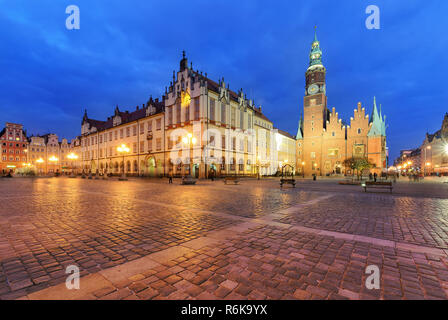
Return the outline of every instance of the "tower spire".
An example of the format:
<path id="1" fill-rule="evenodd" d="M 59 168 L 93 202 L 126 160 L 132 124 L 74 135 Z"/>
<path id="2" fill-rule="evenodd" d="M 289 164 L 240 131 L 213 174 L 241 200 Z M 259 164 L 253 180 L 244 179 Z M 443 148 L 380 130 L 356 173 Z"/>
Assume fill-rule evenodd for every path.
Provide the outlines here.
<path id="1" fill-rule="evenodd" d="M 296 139 L 303 139 L 303 115 L 302 113 L 298 124 L 298 128 L 296 136 Z"/>
<path id="2" fill-rule="evenodd" d="M 308 70 L 317 67 L 323 67 L 322 60 L 322 52 L 320 48 L 320 43 L 317 38 L 317 25 L 313 28 L 315 29 L 314 34 L 314 39 L 312 43 L 310 52 L 309 57 L 310 59 L 309 66 Z"/>

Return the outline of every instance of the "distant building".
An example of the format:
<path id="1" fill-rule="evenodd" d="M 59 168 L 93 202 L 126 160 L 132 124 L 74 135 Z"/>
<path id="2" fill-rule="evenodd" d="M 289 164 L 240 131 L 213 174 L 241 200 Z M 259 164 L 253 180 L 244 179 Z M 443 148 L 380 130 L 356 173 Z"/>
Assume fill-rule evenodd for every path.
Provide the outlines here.
<path id="1" fill-rule="evenodd" d="M 277 148 L 277 155 L 278 161 L 276 170 L 281 171 L 282 166 L 287 164 L 292 166 L 295 171 L 296 167 L 296 140 L 294 136 L 287 132 L 279 129 L 278 130 L 275 135 L 276 142 L 275 144 Z"/>
<path id="2" fill-rule="evenodd" d="M 26 135 L 26 133 L 23 129 L 23 125 L 19 124 L 11 123 L 6 123 L 5 128 L 0 131 L 0 146 L 1 150 L 0 167 L 0 171 L 3 173 L 11 171 L 25 166 L 27 162 L 27 155 L 28 141 Z"/>
<path id="3" fill-rule="evenodd" d="M 420 161 L 422 166 L 422 170 L 427 174 L 435 173 L 442 174 L 448 174 L 448 113 L 446 113 L 442 122 L 441 129 L 432 134 L 427 133 L 423 142 L 420 148 L 421 150 Z"/>
<path id="4" fill-rule="evenodd" d="M 31 136 L 29 139 L 28 160 L 36 170 L 38 174 L 50 174 L 58 172 L 60 173 L 69 172 L 71 169 L 71 163 L 67 156 L 71 151 L 71 146 L 67 139 L 63 138 L 60 142 L 57 134 L 52 133 L 39 136 Z"/>
<path id="5" fill-rule="evenodd" d="M 297 143 L 297 168 L 299 172 L 303 169 L 307 175 L 315 174 L 320 175 L 350 173 L 350 169 L 344 167 L 344 160 L 353 157 L 367 158 L 376 165 L 372 171 L 380 172 L 387 168 L 386 129 L 385 119 L 382 115 L 381 107 L 377 108 L 376 100 L 374 99 L 372 113 L 370 117 L 359 102 L 354 112 L 354 116 L 350 118 L 350 124 L 345 124 L 339 116 L 334 107 L 330 111 L 327 104 L 326 87 L 325 79 L 326 75 L 326 70 L 322 62 L 322 53 L 316 33 L 311 46 L 309 65 L 305 74 L 305 89 L 303 118 L 300 120 L 296 137 Z"/>

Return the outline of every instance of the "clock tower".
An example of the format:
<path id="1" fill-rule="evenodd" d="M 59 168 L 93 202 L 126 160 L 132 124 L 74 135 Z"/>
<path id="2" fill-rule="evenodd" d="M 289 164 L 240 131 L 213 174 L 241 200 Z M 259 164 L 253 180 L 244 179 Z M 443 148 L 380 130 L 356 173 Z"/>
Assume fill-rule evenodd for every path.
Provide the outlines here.
<path id="1" fill-rule="evenodd" d="M 327 114 L 327 102 L 325 80 L 326 70 L 322 63 L 322 53 L 318 39 L 315 31 L 314 37 L 309 56 L 310 62 L 305 74 L 305 86 L 303 127 L 304 145 L 304 156 L 309 161 L 305 161 L 308 172 L 312 172 L 320 175 L 321 170 L 322 138 L 326 126 Z"/>

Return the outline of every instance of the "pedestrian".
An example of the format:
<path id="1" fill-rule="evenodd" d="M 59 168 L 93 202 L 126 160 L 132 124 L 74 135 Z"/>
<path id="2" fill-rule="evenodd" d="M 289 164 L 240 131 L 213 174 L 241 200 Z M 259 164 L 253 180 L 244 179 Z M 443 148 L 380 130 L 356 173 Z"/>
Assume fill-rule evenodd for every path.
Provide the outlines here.
<path id="1" fill-rule="evenodd" d="M 378 181 L 377 180 L 377 173 L 375 172 L 373 176 L 374 178 L 374 182 Z"/>
<path id="2" fill-rule="evenodd" d="M 172 184 L 173 182 L 173 172 L 171 169 L 169 172 L 169 184 Z"/>
<path id="3" fill-rule="evenodd" d="M 373 180 L 373 176 L 371 172 L 369 174 L 369 180 L 372 181 Z"/>

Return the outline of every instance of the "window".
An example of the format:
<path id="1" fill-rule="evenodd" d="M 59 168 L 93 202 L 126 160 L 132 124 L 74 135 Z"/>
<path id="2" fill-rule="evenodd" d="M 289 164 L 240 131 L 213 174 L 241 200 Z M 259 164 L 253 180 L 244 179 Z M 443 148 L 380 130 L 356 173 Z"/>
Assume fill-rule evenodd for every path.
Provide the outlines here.
<path id="1" fill-rule="evenodd" d="M 152 152 L 152 140 L 150 140 L 147 142 L 148 146 L 148 151 L 149 153 Z"/>
<path id="2" fill-rule="evenodd" d="M 137 127 L 135 124 L 133 127 L 133 136 L 136 136 L 137 134 Z"/>
<path id="3" fill-rule="evenodd" d="M 190 121 L 190 105 L 189 105 L 185 107 L 185 120 L 186 122 Z"/>
<path id="4" fill-rule="evenodd" d="M 140 153 L 143 153 L 144 151 L 144 141 L 140 141 Z"/>
<path id="5" fill-rule="evenodd" d="M 221 142 L 222 149 L 226 149 L 226 139 L 224 135 L 222 137 L 222 144 Z"/>
<path id="6" fill-rule="evenodd" d="M 314 159 L 315 157 L 316 159 L 316 153 L 315 152 L 311 152 L 310 157 Z"/>
<path id="7" fill-rule="evenodd" d="M 161 150 L 162 146 L 161 142 L 161 138 L 157 138 L 156 141 L 156 150 L 159 151 Z"/>
<path id="8" fill-rule="evenodd" d="M 338 157 L 339 153 L 339 149 L 328 149 L 328 156 L 331 157 Z"/>
<path id="9" fill-rule="evenodd" d="M 240 160 L 238 166 L 238 171 L 244 171 L 244 165 L 243 160 Z"/>
<path id="10" fill-rule="evenodd" d="M 215 145 L 215 137 L 214 135 L 210 135 L 209 144 L 210 146 L 214 147 Z"/>
<path id="11" fill-rule="evenodd" d="M 195 98 L 195 104 L 194 108 L 195 106 L 194 113 L 194 120 L 199 120 L 200 114 L 199 102 L 199 98 Z"/>
<path id="12" fill-rule="evenodd" d="M 133 143 L 132 153 L 137 153 L 137 143 Z"/>
<path id="13" fill-rule="evenodd" d="M 244 111 L 241 110 L 240 113 L 240 128 L 243 129 L 244 129 Z"/>
<path id="14" fill-rule="evenodd" d="M 181 106 L 182 105 L 178 104 L 176 106 L 176 123 L 180 124 L 181 122 Z"/>
<path id="15" fill-rule="evenodd" d="M 226 122 L 226 105 L 223 103 L 221 103 L 221 122 L 224 123 Z"/>
<path id="16" fill-rule="evenodd" d="M 144 124 L 140 124 L 140 134 L 144 134 Z"/>
<path id="17" fill-rule="evenodd" d="M 211 98 L 210 101 L 210 112 L 209 119 L 213 121 L 215 120 L 215 100 Z"/>
<path id="18" fill-rule="evenodd" d="M 235 159 L 233 158 L 231 158 L 230 166 L 230 170 L 234 171 L 235 169 Z"/>
<path id="19" fill-rule="evenodd" d="M 235 108 L 232 108 L 231 111 L 231 126 L 234 127 L 235 127 L 235 124 L 236 112 Z"/>
<path id="20" fill-rule="evenodd" d="M 357 130 L 358 134 L 361 134 L 362 131 L 359 127 Z"/>
<path id="21" fill-rule="evenodd" d="M 172 124 L 172 107 L 167 107 L 167 111 L 166 109 L 167 115 L 167 124 L 170 125 Z"/>
<path id="22" fill-rule="evenodd" d="M 157 119 L 156 122 L 156 130 L 161 130 L 161 119 Z"/>
<path id="23" fill-rule="evenodd" d="M 150 132 L 152 131 L 152 120 L 150 120 L 147 124 L 147 131 Z"/>
<path id="24" fill-rule="evenodd" d="M 126 137 L 130 137 L 130 127 L 127 127 L 126 130 Z"/>
<path id="25" fill-rule="evenodd" d="M 122 140 L 123 136 L 123 129 L 120 129 L 120 137 Z"/>
<path id="26" fill-rule="evenodd" d="M 231 149 L 235 151 L 236 149 L 236 138 L 234 137 L 233 136 L 232 141 Z"/>

